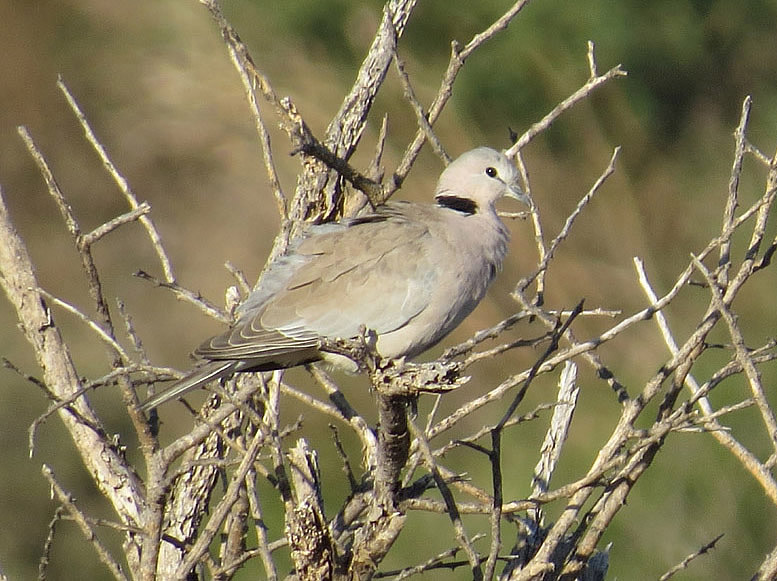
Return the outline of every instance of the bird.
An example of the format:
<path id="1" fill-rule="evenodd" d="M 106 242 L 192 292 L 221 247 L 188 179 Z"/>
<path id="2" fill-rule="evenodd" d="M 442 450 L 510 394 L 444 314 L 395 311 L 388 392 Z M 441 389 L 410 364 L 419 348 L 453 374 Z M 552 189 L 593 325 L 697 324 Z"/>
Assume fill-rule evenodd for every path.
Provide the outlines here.
<path id="1" fill-rule="evenodd" d="M 202 343 L 194 352 L 204 363 L 143 403 L 140 410 L 147 411 L 217 379 L 227 378 L 238 372 L 267 371 L 288 368 L 324 359 L 346 369 L 357 370 L 357 365 L 343 356 L 321 351 L 323 340 L 358 338 L 368 329 L 376 338 L 375 349 L 383 359 L 413 358 L 435 345 L 463 321 L 479 303 L 505 260 L 510 233 L 499 217 L 494 203 L 506 196 L 528 204 L 515 164 L 503 153 L 488 147 L 479 147 L 462 154 L 443 170 L 437 183 L 433 204 L 393 200 L 353 218 L 313 226 L 291 243 L 288 253 L 268 266 L 254 290 L 236 310 L 236 321 L 227 331 Z"/>

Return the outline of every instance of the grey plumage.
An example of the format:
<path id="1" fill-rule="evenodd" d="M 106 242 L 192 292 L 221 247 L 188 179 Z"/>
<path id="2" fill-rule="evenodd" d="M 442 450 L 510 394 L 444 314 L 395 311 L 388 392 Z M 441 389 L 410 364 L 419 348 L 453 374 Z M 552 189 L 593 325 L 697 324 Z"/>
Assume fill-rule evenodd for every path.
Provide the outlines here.
<path id="1" fill-rule="evenodd" d="M 384 358 L 413 357 L 430 348 L 456 327 L 477 305 L 502 264 L 510 234 L 496 214 L 494 203 L 504 195 L 526 201 L 518 185 L 518 171 L 502 153 L 483 146 L 463 154 L 444 170 L 437 185 L 434 205 L 391 201 L 365 216 L 313 227 L 293 244 L 288 255 L 275 262 L 265 273 L 259 285 L 238 309 L 236 323 L 225 333 L 207 340 L 194 353 L 208 361 L 140 406 L 146 411 L 213 380 L 242 371 L 263 371 L 286 368 L 321 359 L 334 359 L 348 367 L 348 359 L 319 352 L 321 338 L 355 338 L 363 325 L 377 334 L 377 350 Z"/>

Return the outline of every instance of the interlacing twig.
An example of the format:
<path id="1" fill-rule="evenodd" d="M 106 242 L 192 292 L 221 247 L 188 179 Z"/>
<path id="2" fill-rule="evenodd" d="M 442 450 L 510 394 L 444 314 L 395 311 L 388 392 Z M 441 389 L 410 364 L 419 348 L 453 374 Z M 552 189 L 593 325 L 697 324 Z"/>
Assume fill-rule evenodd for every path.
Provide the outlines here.
<path id="1" fill-rule="evenodd" d="M 777 194 L 777 162 L 746 140 L 752 101 L 746 97 L 734 136 L 733 159 L 719 225 L 674 273 L 663 291 L 650 263 L 635 257 L 636 280 L 647 300 L 627 311 L 620 296 L 609 306 L 584 308 L 582 297 L 551 306 L 556 260 L 594 199 L 604 204 L 620 151 L 617 146 L 595 182 L 580 186 L 579 201 L 554 236 L 548 233 L 541 208 L 548 195 L 533 188 L 527 146 L 572 108 L 626 72 L 618 65 L 600 74 L 592 41 L 587 44 L 585 83 L 522 133 L 506 153 L 516 162 L 529 197 L 537 266 L 520 265 L 527 274 L 514 284 L 512 313 L 425 363 L 381 359 L 366 327 L 360 336 L 320 340 L 320 350 L 352 359 L 362 371 L 360 393 L 340 389 L 339 379 L 314 362 L 298 379 L 281 371 L 235 374 L 207 387 L 210 395 L 199 411 L 186 402 L 143 415 L 135 388 L 182 376 L 179 371 L 154 364 L 142 326 L 133 322 L 131 304 L 106 296 L 94 248 L 137 221 L 162 275 L 138 271 L 135 276 L 227 325 L 252 285 L 238 268 L 227 265 L 235 280 L 224 308 L 179 284 L 147 202 L 141 202 L 108 154 L 78 102 L 61 78 L 56 82 L 89 143 L 121 193 L 123 209 L 86 233 L 44 154 L 25 127 L 18 132 L 43 179 L 78 255 L 90 308 L 41 288 L 31 259 L 0 194 L 0 280 L 41 369 L 37 376 L 5 363 L 45 395 L 49 406 L 30 426 L 30 451 L 44 422 L 60 416 L 95 485 L 117 513 L 113 520 L 90 518 L 45 465 L 43 472 L 59 504 L 48 526 L 39 571 L 48 575 L 63 521 L 72 519 L 114 579 L 186 578 L 203 572 L 224 580 L 255 558 L 268 579 L 366 579 L 392 575 L 402 579 L 436 569 L 468 568 L 473 579 L 571 580 L 604 577 L 612 551 L 628 551 L 622 538 L 603 548 L 604 535 L 667 442 L 678 433 L 717 440 L 761 486 L 766 502 L 777 507 L 777 422 L 763 370 L 777 359 L 777 339 L 754 338 L 740 305 L 745 289 L 752 288 L 777 251 L 772 212 Z M 401 186 L 426 142 L 445 163 L 451 160 L 436 124 L 469 57 L 514 22 L 529 0 L 516 1 L 465 45 L 452 41 L 449 61 L 431 103 L 422 103 L 419 80 L 402 57 L 402 38 L 418 0 L 387 0 L 367 52 L 338 110 L 319 136 L 291 97 L 280 95 L 215 0 L 198 0 L 209 12 L 244 88 L 272 198 L 281 223 L 267 266 L 286 252 L 292 239 L 312 224 L 355 215 L 367 202 L 378 207 Z M 384 178 L 384 153 L 394 147 L 387 115 L 372 110 L 392 64 L 416 125 L 396 168 Z M 598 451 L 585 467 L 570 462 L 567 480 L 559 473 L 587 398 L 598 388 L 615 396 L 596 420 L 609 428 Z M 439 519 L 443 544 L 423 546 L 391 572 L 379 570 L 401 532 L 415 526 L 413 510 Z M 138 469 L 126 435 L 113 435 L 92 406 L 91 391 L 117 385 L 146 466 Z M 56 319 L 73 318 L 108 355 L 98 377 L 82 378 Z M 283 189 L 270 138 L 270 124 L 279 123 L 286 136 L 283 151 L 297 154 L 300 166 L 293 195 Z M 659 336 L 668 351 L 645 378 L 623 353 Z M 740 189 L 750 158 L 767 169 L 764 192 L 753 201 Z M 364 171 L 351 160 L 372 118 L 381 126 Z M 756 420 L 760 438 L 752 447 L 727 421 L 746 408 Z M 675 320 L 671 308 L 679 298 L 704 295 L 697 320 Z M 664 580 L 687 568 L 717 545 L 719 536 L 667 570 Z M 770 552 L 753 579 L 771 579 L 777 569 L 777 550 Z M 122 557 L 100 537 L 104 529 L 123 534 Z M 520 487 L 510 480 L 514 462 L 529 465 Z M 711 394 L 727 382 L 727 405 L 713 406 Z M 539 422 L 545 439 L 526 438 L 525 426 Z M 324 419 L 333 437 L 315 438 L 311 430 Z M 764 311 L 773 311 L 771 288 L 760 294 Z M 168 419 L 184 410 L 187 429 Z M 346 182 L 362 192 L 351 197 Z M 736 391 L 735 376 L 748 388 Z M 628 394 L 620 378 L 631 378 Z M 335 462 L 318 462 L 331 452 Z M 522 459 L 511 449 L 519 441 Z M 281 570 L 290 559 L 294 571 Z"/>

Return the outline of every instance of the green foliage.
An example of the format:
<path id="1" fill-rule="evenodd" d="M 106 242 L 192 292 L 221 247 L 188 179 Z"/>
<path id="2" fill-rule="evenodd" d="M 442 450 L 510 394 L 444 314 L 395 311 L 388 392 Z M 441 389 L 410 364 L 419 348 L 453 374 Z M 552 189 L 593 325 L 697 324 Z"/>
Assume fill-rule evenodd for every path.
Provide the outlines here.
<path id="1" fill-rule="evenodd" d="M 457 108 L 476 125 L 501 132 L 506 119 L 519 126 L 543 114 L 547 105 L 577 87 L 588 72 L 581 66 L 587 40 L 595 40 L 602 68 L 621 62 L 631 75 L 627 90 L 630 106 L 649 129 L 651 141 L 665 145 L 678 137 L 700 108 L 718 111 L 728 124 L 735 124 L 744 94 L 767 95 L 777 83 L 777 3 L 766 0 L 750 0 L 742 4 L 728 0 L 586 1 L 549 0 L 530 3 L 513 26 L 518 33 L 499 36 L 472 59 L 480 63 L 466 69 L 456 87 Z M 467 42 L 502 13 L 506 4 L 497 0 L 432 0 L 419 3 L 399 50 L 428 65 L 442 67 L 448 59 L 450 41 Z M 355 0 L 265 2 L 255 0 L 283 29 L 310 50 L 350 66 L 359 62 L 360 54 L 349 40 L 350 16 L 366 4 Z M 377 12 L 383 4 L 374 0 L 367 4 Z"/>

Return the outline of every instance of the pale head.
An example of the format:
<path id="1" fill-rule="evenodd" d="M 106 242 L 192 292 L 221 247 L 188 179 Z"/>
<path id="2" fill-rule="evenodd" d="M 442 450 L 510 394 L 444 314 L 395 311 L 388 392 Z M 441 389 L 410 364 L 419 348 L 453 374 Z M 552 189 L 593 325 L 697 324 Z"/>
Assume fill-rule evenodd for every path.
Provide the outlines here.
<path id="1" fill-rule="evenodd" d="M 514 165 L 502 152 L 486 147 L 479 147 L 463 154 L 451 163 L 442 173 L 438 182 L 435 197 L 453 197 L 471 200 L 480 208 L 491 208 L 498 199 L 504 196 L 527 202 L 527 198 L 520 188 L 519 173 Z"/>

